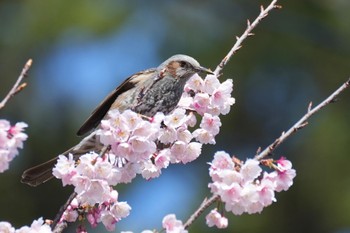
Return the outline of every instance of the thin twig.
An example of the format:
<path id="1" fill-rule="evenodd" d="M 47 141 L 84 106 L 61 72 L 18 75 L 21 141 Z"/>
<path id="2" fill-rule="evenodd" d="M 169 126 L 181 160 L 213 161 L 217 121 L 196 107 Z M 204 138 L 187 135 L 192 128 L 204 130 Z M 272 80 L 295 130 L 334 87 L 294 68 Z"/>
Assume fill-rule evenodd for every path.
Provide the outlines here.
<path id="1" fill-rule="evenodd" d="M 228 53 L 216 68 L 214 72 L 214 73 L 217 77 L 221 71 L 230 59 L 242 46 L 243 41 L 248 37 L 253 35 L 252 30 L 258 25 L 260 21 L 266 17 L 271 10 L 277 8 L 281 8 L 281 6 L 280 5 L 276 5 L 277 0 L 273 0 L 265 10 L 262 5 L 261 8 L 260 13 L 258 16 L 251 24 L 249 20 L 247 20 L 247 27 L 243 34 L 239 37 L 236 37 L 236 42 L 229 52 Z"/>
<path id="2" fill-rule="evenodd" d="M 32 59 L 29 59 L 24 66 L 21 73 L 18 78 L 16 82 L 12 88 L 2 101 L 0 103 L 0 109 L 2 109 L 6 104 L 9 100 L 11 98 L 15 95 L 21 91 L 25 88 L 27 84 L 26 83 L 22 83 L 22 81 L 27 75 L 27 73 L 30 68 L 32 64 Z"/>
<path id="3" fill-rule="evenodd" d="M 219 195 L 214 195 L 208 199 L 206 197 L 199 207 L 190 217 L 186 222 L 184 225 L 185 230 L 186 229 L 202 214 L 204 210 L 208 208 L 209 206 L 215 202 L 220 199 Z"/>
<path id="4" fill-rule="evenodd" d="M 51 226 L 52 231 L 56 233 L 62 232 L 67 226 L 67 223 L 64 221 L 60 221 L 62 217 L 62 216 L 70 204 L 77 195 L 77 193 L 75 192 L 73 192 L 68 199 L 64 205 L 62 206 L 61 207 L 58 213 L 57 213 L 55 218 Z"/>
<path id="5" fill-rule="evenodd" d="M 310 103 L 307 110 L 307 113 L 297 122 L 287 131 L 282 133 L 280 137 L 278 138 L 271 144 L 257 155 L 256 154 L 255 159 L 260 160 L 272 153 L 274 150 L 290 136 L 307 125 L 308 124 L 307 120 L 313 115 L 329 104 L 334 102 L 335 101 L 337 96 L 347 88 L 350 86 L 350 78 L 343 84 L 327 98 L 319 104 L 316 107 L 312 108 L 312 104 Z"/>

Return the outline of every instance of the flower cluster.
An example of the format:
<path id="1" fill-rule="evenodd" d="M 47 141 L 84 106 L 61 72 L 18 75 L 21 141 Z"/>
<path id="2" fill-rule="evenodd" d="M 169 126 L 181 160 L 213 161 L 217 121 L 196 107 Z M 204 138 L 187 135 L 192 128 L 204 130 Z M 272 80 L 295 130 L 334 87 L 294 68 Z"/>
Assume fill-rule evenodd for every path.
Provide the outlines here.
<path id="1" fill-rule="evenodd" d="M 210 186 L 212 193 L 219 195 L 221 200 L 225 203 L 225 207 L 226 211 L 230 211 L 237 215 L 239 215 L 245 212 L 252 214 L 261 212 L 263 208 L 271 204 L 275 201 L 275 192 L 279 192 L 283 190 L 287 190 L 293 183 L 293 179 L 296 175 L 296 173 L 292 166 L 291 162 L 283 158 L 269 163 L 268 166 L 273 168 L 274 170 L 269 173 L 265 171 L 264 172 L 260 166 L 260 162 L 254 159 L 249 159 L 244 162 L 246 163 L 238 162 L 235 163 L 231 157 L 225 152 L 217 152 L 214 157 L 209 170 L 213 182 L 208 185 Z"/>
<path id="2" fill-rule="evenodd" d="M 131 208 L 126 202 L 118 202 L 118 192 L 110 187 L 115 185 L 119 179 L 120 172 L 112 166 L 112 164 L 108 155 L 101 157 L 97 154 L 92 152 L 81 156 L 78 164 L 76 165 L 72 155 L 70 153 L 68 158 L 65 156 L 61 155 L 56 166 L 53 170 L 53 174 L 58 178 L 62 179 L 63 185 L 74 185 L 77 196 L 71 203 L 63 215 L 61 220 L 72 222 L 76 220 L 79 215 L 85 214 L 90 223 L 94 228 L 100 221 L 104 224 L 107 230 L 112 231 L 115 227 L 115 223 L 129 215 Z"/>
<path id="3" fill-rule="evenodd" d="M 206 224 L 210 227 L 216 226 L 217 228 L 222 229 L 227 227 L 228 225 L 228 219 L 222 215 L 222 214 L 218 212 L 217 208 L 211 210 L 209 214 L 206 217 Z"/>
<path id="4" fill-rule="evenodd" d="M 101 129 L 97 131 L 101 141 L 105 145 L 110 145 L 111 149 L 110 153 L 114 155 L 116 159 L 124 164 L 119 170 L 122 174 L 118 183 L 125 183 L 129 182 L 139 173 L 146 179 L 154 178 L 160 175 L 161 169 L 166 167 L 171 163 L 187 163 L 197 158 L 201 152 L 201 143 L 191 141 L 193 137 L 191 133 L 187 128 L 188 124 L 195 120 L 193 114 L 186 115 L 186 110 L 178 108 L 170 115 L 165 116 L 161 113 L 156 114 L 151 120 L 145 120 L 139 115 L 134 112 L 127 110 L 121 113 L 117 110 L 113 110 L 109 112 L 109 119 L 101 121 Z"/>
<path id="5" fill-rule="evenodd" d="M 193 110 L 203 117 L 199 129 L 197 129 L 193 132 L 193 136 L 200 142 L 204 144 L 210 143 L 211 144 L 215 144 L 215 137 L 219 132 L 221 125 L 219 115 L 222 114 L 224 115 L 229 113 L 231 106 L 235 103 L 235 99 L 231 95 L 233 88 L 232 79 L 228 79 L 222 83 L 221 83 L 215 75 L 207 75 L 204 80 L 198 75 L 196 74 L 188 81 L 185 87 L 185 91 L 178 105 L 184 108 Z"/>
<path id="6" fill-rule="evenodd" d="M 27 127 L 27 124 L 22 122 L 16 123 L 15 125 L 11 126 L 9 122 L 6 120 L 0 120 L 0 172 L 3 172 L 9 168 L 9 164 L 18 153 L 18 148 L 22 148 L 23 146 L 23 142 L 27 139 L 27 135 L 22 131 Z"/>
<path id="7" fill-rule="evenodd" d="M 162 225 L 163 227 L 166 231 L 166 233 L 185 233 L 189 232 L 184 228 L 182 221 L 176 219 L 176 216 L 173 214 L 168 214 L 163 218 Z"/>
<path id="8" fill-rule="evenodd" d="M 130 207 L 125 203 L 120 207 L 112 207 L 121 203 L 116 201 L 117 192 L 110 187 L 122 183 L 128 183 L 140 173 L 146 180 L 160 176 L 162 168 L 167 168 L 170 163 L 187 163 L 196 159 L 201 153 L 202 144 L 215 143 L 215 137 L 219 132 L 221 125 L 219 114 L 227 114 L 234 100 L 231 96 L 232 88 L 232 80 L 227 80 L 221 84 L 215 75 L 207 76 L 204 80 L 195 74 L 185 87 L 185 91 L 178 107 L 169 115 L 158 113 L 150 119 L 129 110 L 120 112 L 116 109 L 108 111 L 107 117 L 101 121 L 100 127 L 95 133 L 103 145 L 111 149 L 102 157 L 93 152 L 80 156 L 78 163 L 72 155 L 68 157 L 60 156 L 53 173 L 57 178 L 62 179 L 63 185 L 74 185 L 77 193 L 78 206 L 83 204 L 90 206 L 97 205 L 87 219 L 93 224 L 102 221 L 108 230 L 114 229 L 111 225 L 129 214 Z M 77 215 L 77 211 L 79 207 L 72 206 L 66 215 L 74 219 Z M 190 128 L 199 124 L 199 128 L 191 132 Z M 197 124 L 196 111 L 200 115 L 200 120 Z M 115 213 L 120 210 L 124 213 Z"/>
<path id="9" fill-rule="evenodd" d="M 24 226 L 19 229 L 15 230 L 15 229 L 10 223 L 6 222 L 0 222 L 0 232 L 13 233 L 52 233 L 50 226 L 44 222 L 42 218 L 37 219 L 39 220 L 34 220 L 30 227 L 26 226 Z"/>
<path id="10" fill-rule="evenodd" d="M 187 109 L 190 108 L 194 110 L 201 115 L 204 115 L 204 113 L 208 113 L 214 115 L 224 114 L 224 115 L 229 113 L 231 105 L 235 104 L 235 99 L 231 97 L 231 94 L 233 86 L 232 79 L 228 79 L 221 83 L 220 82 L 216 75 L 207 75 L 204 81 L 200 76 L 196 74 L 188 81 L 185 87 L 185 91 L 183 96 L 178 105 Z"/>

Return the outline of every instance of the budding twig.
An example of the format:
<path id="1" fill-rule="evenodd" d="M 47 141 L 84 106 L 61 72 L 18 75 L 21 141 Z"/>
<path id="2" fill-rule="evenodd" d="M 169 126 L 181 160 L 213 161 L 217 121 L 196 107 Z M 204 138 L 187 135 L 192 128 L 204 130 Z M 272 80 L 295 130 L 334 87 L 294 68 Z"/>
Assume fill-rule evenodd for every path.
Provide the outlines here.
<path id="1" fill-rule="evenodd" d="M 260 14 L 258 16 L 252 23 L 248 20 L 247 21 L 247 27 L 243 34 L 239 37 L 237 35 L 236 40 L 236 42 L 228 53 L 216 68 L 214 72 L 214 73 L 217 77 L 221 71 L 233 55 L 234 54 L 242 47 L 242 44 L 245 39 L 250 36 L 253 36 L 252 30 L 258 25 L 260 21 L 266 17 L 271 10 L 276 9 L 280 9 L 281 7 L 280 5 L 276 5 L 277 0 L 273 0 L 270 4 L 265 10 L 263 6 L 261 6 Z"/>
<path id="2" fill-rule="evenodd" d="M 30 68 L 32 64 L 32 59 L 29 59 L 24 66 L 16 82 L 12 88 L 2 101 L 0 103 L 0 109 L 2 109 L 6 104 L 9 100 L 11 98 L 15 95 L 21 91 L 25 88 L 27 84 L 26 83 L 22 83 L 22 81 L 27 75 L 27 73 Z"/>
<path id="3" fill-rule="evenodd" d="M 300 129 L 304 127 L 308 124 L 307 120 L 313 115 L 329 104 L 334 102 L 339 94 L 343 92 L 344 90 L 350 86 L 350 78 L 343 84 L 327 98 L 315 107 L 313 109 L 311 101 L 308 107 L 307 112 L 298 122 L 297 122 L 287 131 L 285 132 L 271 144 L 267 147 L 261 152 L 257 155 L 256 154 L 255 159 L 260 160 L 270 154 L 282 143 L 289 137 Z"/>

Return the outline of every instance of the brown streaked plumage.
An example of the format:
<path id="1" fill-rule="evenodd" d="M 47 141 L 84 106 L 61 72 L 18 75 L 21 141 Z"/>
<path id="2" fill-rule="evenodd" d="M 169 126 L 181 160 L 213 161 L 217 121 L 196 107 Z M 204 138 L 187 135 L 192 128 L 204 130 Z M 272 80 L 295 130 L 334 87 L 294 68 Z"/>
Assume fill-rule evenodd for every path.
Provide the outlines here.
<path id="1" fill-rule="evenodd" d="M 120 111 L 130 109 L 140 114 L 151 117 L 158 112 L 162 112 L 166 114 L 170 113 L 177 105 L 183 92 L 184 86 L 188 79 L 195 73 L 212 73 L 211 71 L 200 66 L 196 60 L 186 55 L 175 55 L 164 61 L 159 67 L 146 70 L 136 73 L 128 78 L 103 100 L 92 113 L 90 117 L 86 120 L 76 134 L 80 136 L 92 131 L 89 135 L 84 138 L 77 144 L 62 154 L 67 156 L 70 152 L 74 155 L 74 159 L 78 160 L 80 156 L 91 151 L 99 152 L 103 147 L 94 129 L 98 127 L 102 119 L 104 119 L 110 109 L 117 109 Z M 46 162 L 24 171 L 22 178 L 22 182 L 32 186 L 36 186 L 47 181 L 53 177 L 52 173 L 52 169 L 56 163 L 57 157 Z"/>

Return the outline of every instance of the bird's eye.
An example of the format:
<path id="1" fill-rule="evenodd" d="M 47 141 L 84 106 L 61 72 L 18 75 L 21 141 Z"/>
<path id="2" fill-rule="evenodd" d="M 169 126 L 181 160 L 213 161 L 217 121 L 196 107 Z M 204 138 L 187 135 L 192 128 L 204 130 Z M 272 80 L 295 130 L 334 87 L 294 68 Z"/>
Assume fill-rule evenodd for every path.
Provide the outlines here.
<path id="1" fill-rule="evenodd" d="M 185 61 L 181 61 L 179 62 L 181 67 L 183 68 L 187 66 L 187 63 Z"/>

